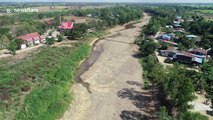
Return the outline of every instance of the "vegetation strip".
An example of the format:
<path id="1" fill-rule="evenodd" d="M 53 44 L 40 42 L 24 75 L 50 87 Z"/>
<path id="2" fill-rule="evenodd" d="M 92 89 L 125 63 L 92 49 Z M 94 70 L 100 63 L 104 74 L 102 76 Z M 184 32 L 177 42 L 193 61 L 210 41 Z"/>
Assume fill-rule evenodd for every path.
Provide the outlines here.
<path id="1" fill-rule="evenodd" d="M 16 118 L 22 120 L 27 120 L 32 119 L 30 120 L 37 119 L 44 119 L 42 120 L 49 119 L 54 119 L 63 114 L 63 113 L 69 105 L 71 96 L 70 96 L 69 92 L 68 92 L 73 82 L 74 75 L 80 61 L 84 59 L 84 58 L 88 56 L 90 50 L 90 46 L 88 45 L 81 45 L 80 47 L 76 48 L 75 49 L 71 54 L 69 54 L 61 60 L 60 64 L 50 69 L 44 79 L 48 80 L 50 83 L 48 86 L 40 88 L 33 90 L 30 94 L 26 96 L 24 108 L 17 114 Z"/>

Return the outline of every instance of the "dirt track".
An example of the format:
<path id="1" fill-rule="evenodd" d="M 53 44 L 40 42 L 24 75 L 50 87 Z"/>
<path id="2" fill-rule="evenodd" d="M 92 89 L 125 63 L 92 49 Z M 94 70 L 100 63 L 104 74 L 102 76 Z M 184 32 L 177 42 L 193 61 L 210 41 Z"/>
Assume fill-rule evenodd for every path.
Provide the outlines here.
<path id="1" fill-rule="evenodd" d="M 87 89 L 80 84 L 76 84 L 72 87 L 72 91 L 74 94 L 74 98 L 73 102 L 70 106 L 70 109 L 66 111 L 62 119 L 60 120 L 121 120 L 119 119 L 126 120 L 132 119 L 133 120 L 146 119 L 145 117 L 146 113 L 142 112 L 141 108 L 144 104 L 140 103 L 147 98 L 141 95 L 142 89 L 142 70 L 137 58 L 135 55 L 135 51 L 138 49 L 136 45 L 130 43 L 134 42 L 136 36 L 139 35 L 142 26 L 148 23 L 150 18 L 146 13 L 143 21 L 134 25 L 136 27 L 129 29 L 125 29 L 124 25 L 111 30 L 111 37 L 108 37 L 98 42 L 96 46 L 103 46 L 104 51 L 100 55 L 96 61 L 90 68 L 90 69 L 81 76 L 82 80 L 89 83 L 91 93 L 88 92 Z"/>

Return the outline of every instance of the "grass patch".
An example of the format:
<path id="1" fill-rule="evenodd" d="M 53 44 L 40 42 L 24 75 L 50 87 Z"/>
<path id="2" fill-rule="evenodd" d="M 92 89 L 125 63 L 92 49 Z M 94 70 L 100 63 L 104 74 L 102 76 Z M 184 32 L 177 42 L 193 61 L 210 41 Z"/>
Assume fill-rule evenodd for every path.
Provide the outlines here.
<path id="1" fill-rule="evenodd" d="M 204 13 L 209 13 L 213 14 L 213 10 L 198 10 L 199 12 Z"/>
<path id="2" fill-rule="evenodd" d="M 62 59 L 58 65 L 51 68 L 48 72 L 48 74 L 46 74 L 44 79 L 50 83 L 50 84 L 44 87 L 38 88 L 34 90 L 29 94 L 27 95 L 25 100 L 25 104 L 21 111 L 16 115 L 17 120 L 52 120 L 57 118 L 64 113 L 64 112 L 69 105 L 71 96 L 68 92 L 73 82 L 74 75 L 80 61 L 87 57 L 90 49 L 90 45 L 82 45 L 74 50 L 73 52 Z"/>
<path id="3" fill-rule="evenodd" d="M 74 48 L 66 47 L 49 47 L 45 48 L 41 51 L 26 60 L 13 64 L 4 63 L 0 64 L 0 102 L 0 119 L 6 119 L 29 120 L 52 120 L 57 118 L 62 115 L 69 105 L 70 101 L 72 97 L 68 92 L 71 86 L 74 82 L 73 77 L 80 61 L 87 57 L 90 51 L 91 46 L 84 44 Z"/>

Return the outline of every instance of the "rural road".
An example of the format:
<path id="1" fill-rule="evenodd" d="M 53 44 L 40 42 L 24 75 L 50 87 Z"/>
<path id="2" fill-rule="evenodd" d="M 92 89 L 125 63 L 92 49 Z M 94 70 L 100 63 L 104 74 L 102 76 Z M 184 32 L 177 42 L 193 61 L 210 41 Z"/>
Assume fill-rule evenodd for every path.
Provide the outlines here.
<path id="1" fill-rule="evenodd" d="M 146 99 L 142 94 L 142 70 L 135 53 L 138 49 L 137 45 L 131 44 L 140 33 L 141 27 L 149 22 L 150 17 L 145 13 L 142 22 L 134 24 L 135 27 L 127 29 L 123 26 L 118 27 L 111 30 L 111 36 L 105 38 L 97 43 L 96 46 L 103 46 L 103 51 L 98 58 L 94 64 L 81 76 L 82 80 L 89 83 L 91 93 L 88 92 L 86 88 L 81 85 L 83 84 L 74 84 L 71 91 L 73 94 L 74 99 L 70 107 L 65 113 L 61 120 L 135 120 L 146 119 L 145 114 L 141 109 L 145 103 Z"/>

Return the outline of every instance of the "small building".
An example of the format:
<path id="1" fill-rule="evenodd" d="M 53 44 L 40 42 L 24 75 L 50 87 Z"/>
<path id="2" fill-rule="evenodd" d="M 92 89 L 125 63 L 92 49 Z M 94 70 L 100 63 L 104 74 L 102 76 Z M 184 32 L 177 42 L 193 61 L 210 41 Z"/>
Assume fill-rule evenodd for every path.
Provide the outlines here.
<path id="1" fill-rule="evenodd" d="M 41 35 L 39 33 L 35 32 L 35 33 L 26 34 L 26 35 L 16 37 L 26 42 L 25 44 L 28 46 L 32 46 L 38 44 L 39 44 L 45 39 L 44 35 L 42 38 Z"/>
<path id="2" fill-rule="evenodd" d="M 183 63 L 191 64 L 192 63 L 193 55 L 185 53 L 178 53 L 173 56 L 173 60 Z"/>
<path id="3" fill-rule="evenodd" d="M 174 54 L 173 59 L 175 61 L 187 64 L 202 64 L 204 61 L 204 59 L 196 56 L 196 55 L 193 54 L 189 52 L 182 52 Z"/>
<path id="4" fill-rule="evenodd" d="M 170 47 L 166 50 L 160 50 L 160 55 L 166 57 L 172 57 L 179 52 L 178 51 L 175 47 Z"/>
<path id="5" fill-rule="evenodd" d="M 173 33 L 168 33 L 170 34 L 166 34 L 171 37 L 171 39 L 175 38 L 175 34 Z"/>
<path id="6" fill-rule="evenodd" d="M 59 30 L 71 30 L 73 28 L 74 24 L 73 22 L 65 22 L 63 23 L 59 26 L 58 27 Z"/>
<path id="7" fill-rule="evenodd" d="M 158 38 L 158 39 L 163 40 L 171 40 L 171 36 L 170 36 L 166 34 L 162 34 L 164 35 L 160 35 Z"/>

